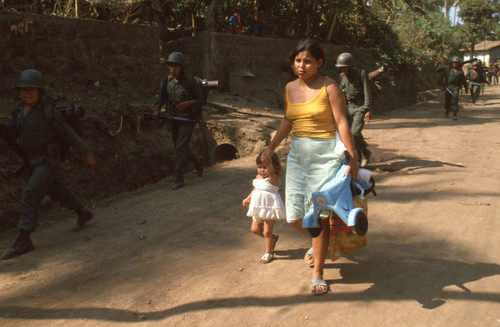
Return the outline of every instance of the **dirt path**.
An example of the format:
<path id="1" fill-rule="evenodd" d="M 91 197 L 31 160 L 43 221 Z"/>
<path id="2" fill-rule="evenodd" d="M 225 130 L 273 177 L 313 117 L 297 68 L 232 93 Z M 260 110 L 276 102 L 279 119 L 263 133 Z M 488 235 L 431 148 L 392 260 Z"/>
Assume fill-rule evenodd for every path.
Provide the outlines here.
<path id="1" fill-rule="evenodd" d="M 311 242 L 285 223 L 279 223 L 276 230 L 281 236 L 277 248 L 277 260 L 265 266 L 257 262 L 263 251 L 263 242 L 249 232 L 250 224 L 240 200 L 248 194 L 255 171 L 253 158 L 243 158 L 208 169 L 202 178 L 189 177 L 185 188 L 174 192 L 169 190 L 167 180 L 119 197 L 95 208 L 96 219 L 93 224 L 80 233 L 67 232 L 74 223 L 74 218 L 44 223 L 33 235 L 36 251 L 13 260 L 0 262 L 0 326 L 336 326 L 500 326 L 500 246 L 498 242 L 500 173 L 500 86 L 488 87 L 478 106 L 469 106 L 469 97 L 463 96 L 465 106 L 456 121 L 442 117 L 442 98 L 378 116 L 364 131 L 374 155 L 373 169 L 377 182 L 378 198 L 370 197 L 368 246 L 354 256 L 327 263 L 325 277 L 332 290 L 326 296 L 314 297 L 308 293 L 312 269 L 305 266 L 302 259 Z M 14 231 L 2 234 L 1 249 L 6 249 L 15 237 Z"/>

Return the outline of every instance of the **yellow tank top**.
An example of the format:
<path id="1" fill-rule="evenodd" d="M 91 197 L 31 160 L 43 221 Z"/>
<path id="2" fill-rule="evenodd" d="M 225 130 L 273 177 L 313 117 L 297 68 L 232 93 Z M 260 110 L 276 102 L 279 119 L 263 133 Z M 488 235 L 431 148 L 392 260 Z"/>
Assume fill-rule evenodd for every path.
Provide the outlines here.
<path id="1" fill-rule="evenodd" d="M 288 92 L 288 83 L 285 92 L 286 94 L 285 99 L 287 107 L 286 114 L 286 118 L 292 122 L 292 127 L 291 138 L 302 137 L 325 139 L 331 139 L 335 138 L 335 125 L 332 111 L 326 90 L 326 83 L 329 77 L 326 77 L 324 84 L 316 96 L 308 102 L 304 103 L 290 103 Z"/>

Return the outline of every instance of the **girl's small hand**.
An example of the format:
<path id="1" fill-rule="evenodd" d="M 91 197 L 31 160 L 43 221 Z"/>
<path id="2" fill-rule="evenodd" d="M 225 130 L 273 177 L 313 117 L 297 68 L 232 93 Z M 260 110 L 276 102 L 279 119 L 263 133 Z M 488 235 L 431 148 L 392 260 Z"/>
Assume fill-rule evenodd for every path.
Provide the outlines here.
<path id="1" fill-rule="evenodd" d="M 250 199 L 249 198 L 245 198 L 244 200 L 243 198 L 242 205 L 245 207 L 249 206 L 250 202 Z"/>

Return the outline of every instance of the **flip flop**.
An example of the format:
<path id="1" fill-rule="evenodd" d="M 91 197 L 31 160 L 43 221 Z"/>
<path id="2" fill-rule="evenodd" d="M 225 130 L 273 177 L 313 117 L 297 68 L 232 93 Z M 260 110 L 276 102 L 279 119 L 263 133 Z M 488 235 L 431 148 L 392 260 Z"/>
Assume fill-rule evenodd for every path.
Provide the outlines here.
<path id="1" fill-rule="evenodd" d="M 313 250 L 312 246 L 306 253 L 304 257 L 304 261 L 305 261 L 307 265 L 312 266 L 314 265 Z"/>
<path id="2" fill-rule="evenodd" d="M 324 279 L 319 279 L 313 278 L 312 280 L 311 289 L 311 293 L 314 295 L 322 295 L 327 293 L 328 291 L 328 286 Z M 316 291 L 316 287 L 318 286 L 324 286 L 324 289 L 320 291 Z"/>
<path id="3" fill-rule="evenodd" d="M 265 253 L 262 257 L 261 256 L 260 263 L 266 264 L 270 262 L 274 259 L 274 257 L 272 253 Z"/>
<path id="4" fill-rule="evenodd" d="M 275 248 L 278 240 L 279 238 L 279 234 L 272 234 L 272 235 L 274 242 L 272 250 L 273 252 Z"/>

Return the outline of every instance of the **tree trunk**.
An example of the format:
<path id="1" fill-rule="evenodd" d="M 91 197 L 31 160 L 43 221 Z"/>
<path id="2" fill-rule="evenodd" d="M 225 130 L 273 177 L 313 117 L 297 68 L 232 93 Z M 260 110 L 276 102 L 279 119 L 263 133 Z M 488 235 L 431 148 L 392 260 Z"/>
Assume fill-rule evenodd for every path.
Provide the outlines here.
<path id="1" fill-rule="evenodd" d="M 206 27 L 207 31 L 212 32 L 214 32 L 215 28 L 215 20 L 216 22 L 215 15 L 215 6 L 218 1 L 219 0 L 212 0 L 209 6 L 208 7 L 207 12 Z"/>

